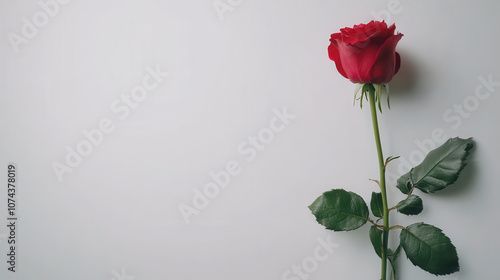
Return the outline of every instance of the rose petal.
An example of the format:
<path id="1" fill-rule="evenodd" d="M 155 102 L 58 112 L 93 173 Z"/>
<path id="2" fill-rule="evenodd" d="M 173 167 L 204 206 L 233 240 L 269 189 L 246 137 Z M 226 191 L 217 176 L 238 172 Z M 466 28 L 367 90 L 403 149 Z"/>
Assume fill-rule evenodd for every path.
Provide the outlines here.
<path id="1" fill-rule="evenodd" d="M 348 79 L 348 77 L 342 65 L 342 63 L 340 55 L 338 49 L 338 44 L 337 40 L 340 39 L 340 33 L 336 33 L 331 35 L 331 43 L 328 48 L 328 50 L 329 58 L 334 61 L 337 69 L 339 73 L 343 76 Z"/>
<path id="2" fill-rule="evenodd" d="M 360 42 L 355 45 L 351 45 L 339 44 L 338 48 L 340 56 L 342 59 L 342 65 L 345 71 L 351 82 L 356 83 L 370 83 L 371 76 L 369 70 L 373 65 L 376 59 L 379 48 L 379 45 L 374 43 L 373 41 L 366 41 L 364 45 Z"/>
<path id="3" fill-rule="evenodd" d="M 384 21 L 380 22 L 372 21 L 366 25 L 362 24 L 356 25 L 352 28 L 346 29 L 348 28 L 341 29 L 342 38 L 344 43 L 349 44 L 354 44 L 358 42 L 364 42 L 368 40 L 377 40 L 381 44 L 388 38 L 394 34 L 395 26 L 391 26 L 391 28 L 387 28 L 387 25 Z"/>
<path id="4" fill-rule="evenodd" d="M 390 82 L 395 74 L 396 70 L 397 60 L 398 62 L 397 56 L 395 50 L 397 44 L 403 35 L 404 34 L 397 34 L 387 39 L 385 43 L 381 46 L 376 56 L 376 59 L 371 67 L 367 69 L 370 76 L 370 81 L 373 83 L 381 84 Z"/>
<path id="5" fill-rule="evenodd" d="M 396 58 L 396 62 L 394 75 L 397 74 L 400 68 L 401 60 L 400 56 L 398 52 L 395 52 Z"/>
<path id="6" fill-rule="evenodd" d="M 400 68 L 400 56 L 395 52 L 395 48 L 398 42 L 403 35 L 399 34 L 395 35 L 395 23 L 389 26 L 383 21 L 372 21 L 367 24 L 354 25 L 352 28 L 346 27 L 340 30 L 340 33 L 335 33 L 331 35 L 331 43 L 328 48 L 329 56 L 336 64 L 337 69 L 341 75 L 347 78 L 354 83 L 382 83 L 389 82 Z"/>

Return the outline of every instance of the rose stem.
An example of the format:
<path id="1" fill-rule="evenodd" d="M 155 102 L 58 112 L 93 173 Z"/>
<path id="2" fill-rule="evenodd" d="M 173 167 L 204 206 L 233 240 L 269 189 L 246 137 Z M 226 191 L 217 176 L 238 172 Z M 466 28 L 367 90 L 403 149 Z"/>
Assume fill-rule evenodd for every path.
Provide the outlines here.
<path id="1" fill-rule="evenodd" d="M 372 121 L 374 132 L 375 140 L 377 148 L 379 166 L 380 174 L 380 185 L 383 207 L 383 223 L 384 227 L 383 238 L 383 247 L 381 253 L 382 265 L 381 270 L 381 274 L 382 280 L 386 280 L 387 258 L 387 252 L 389 232 L 389 213 L 387 204 L 387 200 L 385 180 L 385 172 L 384 161 L 381 144 L 378 124 L 377 117 L 377 111 L 375 103 L 375 88 L 370 84 L 369 91 L 369 99 L 371 111 Z"/>

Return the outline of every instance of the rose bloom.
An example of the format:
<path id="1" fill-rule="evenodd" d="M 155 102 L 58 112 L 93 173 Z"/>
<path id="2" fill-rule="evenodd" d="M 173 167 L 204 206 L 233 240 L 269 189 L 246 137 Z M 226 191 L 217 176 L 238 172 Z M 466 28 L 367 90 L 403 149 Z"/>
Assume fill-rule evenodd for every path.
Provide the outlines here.
<path id="1" fill-rule="evenodd" d="M 399 33 L 395 34 L 395 25 L 387 26 L 386 22 L 371 21 L 370 23 L 356 25 L 352 28 L 346 27 L 340 30 L 340 33 L 335 33 L 331 35 L 330 44 L 328 48 L 329 58 L 335 62 L 337 69 L 340 74 L 354 83 L 367 83 L 382 84 L 390 82 L 400 67 L 400 56 L 395 50 L 397 44 L 403 35 Z"/>

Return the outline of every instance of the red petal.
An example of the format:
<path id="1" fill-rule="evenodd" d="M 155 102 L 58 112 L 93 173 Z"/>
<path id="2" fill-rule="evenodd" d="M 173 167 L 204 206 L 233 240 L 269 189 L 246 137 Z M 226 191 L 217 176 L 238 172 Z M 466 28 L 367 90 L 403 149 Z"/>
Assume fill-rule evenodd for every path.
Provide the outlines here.
<path id="1" fill-rule="evenodd" d="M 381 44 L 388 38 L 393 35 L 394 35 L 395 25 L 394 25 L 387 29 L 387 25 L 384 21 L 380 22 L 372 21 L 370 23 L 366 24 L 355 25 L 354 28 L 347 28 L 341 29 L 342 38 L 345 44 L 354 44 L 358 42 L 364 42 L 370 40 L 375 40 Z"/>
<path id="2" fill-rule="evenodd" d="M 380 84 L 387 83 L 391 81 L 396 72 L 396 69 L 400 70 L 397 66 L 398 60 L 395 50 L 397 44 L 403 35 L 404 34 L 398 34 L 389 38 L 380 48 L 377 54 L 376 59 L 369 71 L 370 71 L 370 82 Z"/>
<path id="3" fill-rule="evenodd" d="M 400 56 L 398 52 L 395 53 L 396 57 L 396 62 L 394 75 L 397 74 L 400 68 L 401 60 Z"/>
<path id="4" fill-rule="evenodd" d="M 379 50 L 379 45 L 375 44 L 370 41 L 366 41 L 364 46 L 360 43 L 355 45 L 351 45 L 339 44 L 339 52 L 343 60 L 343 65 L 344 69 L 349 77 L 350 81 L 354 83 L 370 83 L 371 78 L 370 71 L 377 57 L 377 54 Z"/>
<path id="5" fill-rule="evenodd" d="M 328 50 L 329 58 L 335 62 L 338 72 L 344 77 L 348 79 L 348 77 L 342 65 L 342 63 L 338 48 L 338 45 L 337 38 L 340 38 L 340 33 L 336 33 L 331 35 L 331 43 L 328 48 Z"/>

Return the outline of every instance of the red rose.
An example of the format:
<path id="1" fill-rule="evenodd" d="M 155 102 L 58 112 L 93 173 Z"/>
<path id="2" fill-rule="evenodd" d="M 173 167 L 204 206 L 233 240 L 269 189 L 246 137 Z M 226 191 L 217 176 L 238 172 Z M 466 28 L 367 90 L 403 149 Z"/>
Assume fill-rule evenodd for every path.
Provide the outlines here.
<path id="1" fill-rule="evenodd" d="M 337 69 L 340 74 L 354 83 L 369 83 L 380 84 L 389 83 L 400 68 L 400 56 L 395 50 L 396 46 L 403 34 L 394 34 L 396 26 L 393 24 L 389 28 L 385 22 L 371 21 L 370 23 L 356 25 L 352 28 L 346 27 L 340 30 L 340 33 L 335 33 L 331 35 L 331 43 L 328 48 L 329 58 L 335 62 Z"/>

